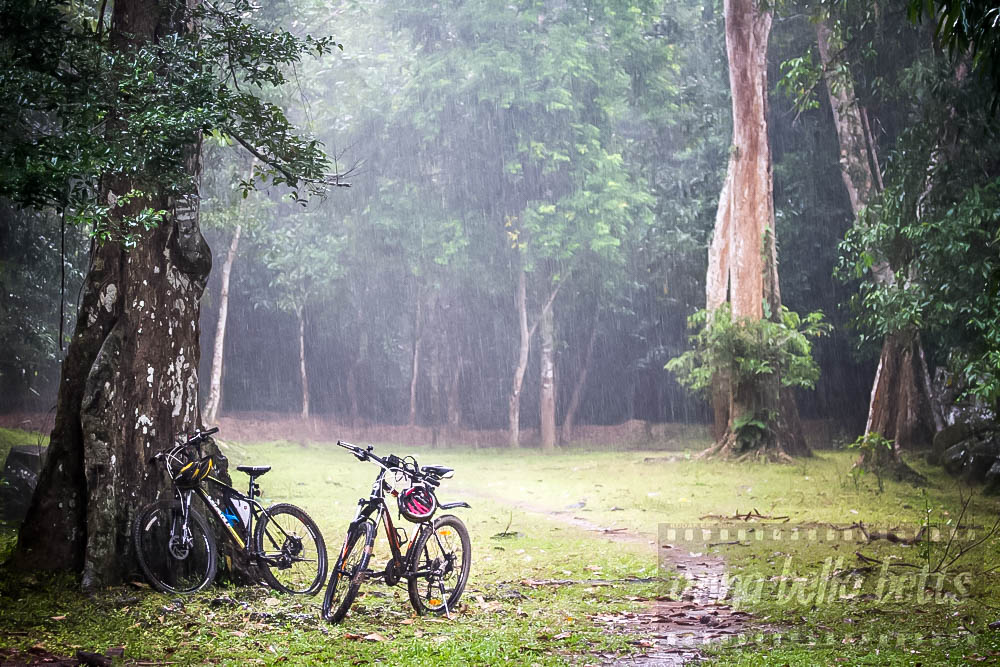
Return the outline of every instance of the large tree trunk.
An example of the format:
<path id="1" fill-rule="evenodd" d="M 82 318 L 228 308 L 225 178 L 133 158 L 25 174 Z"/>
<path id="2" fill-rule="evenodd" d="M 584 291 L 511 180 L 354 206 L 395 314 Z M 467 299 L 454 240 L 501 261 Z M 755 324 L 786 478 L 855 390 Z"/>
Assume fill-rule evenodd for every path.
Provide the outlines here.
<path id="1" fill-rule="evenodd" d="M 935 432 L 935 426 L 932 414 L 926 407 L 931 399 L 927 394 L 928 386 L 920 379 L 925 371 L 918 336 L 914 331 L 888 335 L 884 343 L 871 396 L 869 415 L 866 425 L 866 433 L 876 433 L 894 442 L 897 449 L 910 449 L 930 446 Z"/>
<path id="2" fill-rule="evenodd" d="M 560 439 L 562 443 L 568 443 L 572 441 L 576 417 L 582 397 L 593 356 L 597 336 L 600 311 L 599 304 L 595 309 L 587 345 L 581 362 L 581 366 L 567 408 L 562 425 Z"/>
<path id="3" fill-rule="evenodd" d="M 553 451 L 556 447 L 556 398 L 554 352 L 554 317 L 553 308 L 549 307 L 542 313 L 539 326 L 540 336 L 540 383 L 539 400 L 540 422 L 540 436 L 541 448 L 546 451 Z"/>
<path id="4" fill-rule="evenodd" d="M 731 154 L 726 175 L 720 195 L 712 241 L 709 248 L 708 263 L 706 278 L 706 309 L 710 314 L 729 300 L 729 270 L 731 229 L 732 189 L 732 181 L 734 173 L 735 154 Z M 713 414 L 712 437 L 717 442 L 722 441 L 728 431 L 729 423 L 731 396 L 728 376 L 716 372 L 712 379 L 710 397 Z"/>
<path id="5" fill-rule="evenodd" d="M 116 243 L 94 244 L 75 333 L 63 365 L 56 418 L 46 462 L 20 535 L 13 563 L 22 568 L 66 569 L 82 573 L 82 585 L 88 590 L 119 582 L 132 569 L 131 520 L 136 509 L 156 498 L 162 479 L 146 462 L 152 453 L 170 447 L 175 433 L 198 427 L 199 302 L 211 267 L 211 254 L 199 230 L 199 196 L 161 198 L 154 195 L 150 200 L 129 203 L 129 210 L 112 207 L 112 218 L 134 213 L 145 204 L 167 212 L 157 228 L 136 235 L 133 249 Z M 161 5 L 150 0 L 124 0 L 114 4 L 112 43 L 122 51 L 152 40 L 155 33 L 176 30 L 175 18 L 161 13 Z M 103 196 L 110 201 L 142 184 L 119 177 L 105 176 Z M 194 137 L 188 149 L 187 167 L 193 176 L 200 172 L 200 142 Z M 111 119 L 107 141 L 113 142 L 130 129 Z"/>
<path id="6" fill-rule="evenodd" d="M 231 270 L 236 256 L 241 233 L 241 225 L 237 225 L 222 268 L 219 304 L 219 312 L 213 348 L 213 354 L 208 399 L 205 406 L 204 415 L 205 423 L 216 425 L 221 404 L 224 345 L 227 321 Z"/>
<path id="7" fill-rule="evenodd" d="M 709 272 L 706 283 L 706 302 L 710 313 L 728 298 L 735 324 L 758 321 L 765 316 L 765 302 L 772 317 L 780 317 L 780 296 L 774 228 L 773 188 L 767 128 L 767 51 L 771 22 L 771 14 L 761 9 L 754 0 L 725 0 L 726 34 L 734 124 L 733 147 L 717 213 L 716 228 L 709 254 Z M 763 378 L 739 379 L 734 372 L 731 377 L 716 377 L 713 395 L 717 420 L 726 417 L 727 429 L 721 440 L 704 454 L 765 456 L 769 458 L 786 458 L 791 453 L 807 453 L 793 397 L 780 387 L 780 378 L 773 374 Z M 744 453 L 735 425 L 740 418 L 776 415 L 770 422 L 770 431 L 756 449 Z"/>
<path id="8" fill-rule="evenodd" d="M 842 177 L 850 202 L 853 214 L 857 217 L 859 211 L 868 203 L 875 188 L 875 179 L 870 160 L 874 147 L 869 145 L 864 113 L 854 92 L 853 80 L 845 64 L 833 61 L 831 49 L 839 49 L 841 45 L 824 19 L 816 24 L 817 44 L 840 148 L 840 164 Z"/>

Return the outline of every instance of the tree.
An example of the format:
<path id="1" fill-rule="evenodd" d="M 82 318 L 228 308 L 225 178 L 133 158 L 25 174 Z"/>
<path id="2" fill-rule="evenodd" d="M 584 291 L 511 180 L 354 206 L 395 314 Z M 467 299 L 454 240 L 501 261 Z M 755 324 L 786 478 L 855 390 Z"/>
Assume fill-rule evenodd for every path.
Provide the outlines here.
<path id="1" fill-rule="evenodd" d="M 918 476 L 900 459 L 900 450 L 928 444 L 935 430 L 935 411 L 923 347 L 915 329 L 910 328 L 885 336 L 874 379 L 864 435 L 877 434 L 883 441 L 892 443 L 892 449 L 869 448 L 863 449 L 859 465 L 866 467 L 892 468 L 896 477 L 913 479 Z M 844 54 L 844 45 L 831 28 L 828 19 L 820 18 L 816 25 L 818 51 L 832 114 L 840 145 L 841 174 L 851 205 L 856 224 L 865 207 L 878 195 L 882 178 L 875 144 L 871 134 L 867 111 L 856 97 L 849 63 L 833 54 Z M 885 260 L 871 267 L 872 278 L 878 283 L 888 285 L 895 281 L 893 266 Z"/>
<path id="2" fill-rule="evenodd" d="M 345 242 L 343 237 L 324 224 L 327 220 L 316 211 L 295 216 L 275 216 L 270 227 L 262 235 L 265 248 L 263 254 L 264 263 L 272 273 L 271 287 L 277 295 L 274 304 L 279 310 L 295 315 L 297 326 L 298 364 L 301 387 L 301 415 L 304 419 L 310 415 L 310 391 L 306 353 L 307 314 L 316 301 L 326 298 L 343 272 L 340 254 Z"/>
<path id="3" fill-rule="evenodd" d="M 224 194 L 214 201 L 209 200 L 203 217 L 208 225 L 213 225 L 227 230 L 231 229 L 231 237 L 222 267 L 218 303 L 218 313 L 212 347 L 212 355 L 207 396 L 204 406 L 204 421 L 208 424 L 217 424 L 222 402 L 222 383 L 226 330 L 228 321 L 229 299 L 232 270 L 237 254 L 244 225 L 253 222 L 260 204 L 259 198 L 254 196 L 252 202 L 248 202 L 249 196 L 241 196 L 243 189 L 230 182 L 224 189 Z M 247 179 L 252 179 L 256 160 L 251 160 Z M 231 201 L 234 196 L 238 197 L 237 201 Z"/>
<path id="4" fill-rule="evenodd" d="M 728 170 L 720 197 L 706 280 L 706 304 L 710 317 L 727 301 L 734 325 L 752 330 L 760 320 L 773 318 L 782 323 L 774 227 L 773 188 L 767 126 L 767 51 L 772 15 L 752 0 L 727 0 L 725 6 L 727 50 L 733 113 L 733 141 Z M 712 401 L 724 402 L 727 431 L 706 454 L 760 454 L 776 458 L 808 453 L 792 395 L 781 384 L 781 369 L 762 370 L 748 374 L 737 369 L 725 376 L 718 375 Z M 762 424 L 752 430 L 753 438 L 746 438 L 744 426 Z M 767 330 L 758 330 L 757 337 Z"/>
<path id="5" fill-rule="evenodd" d="M 935 21 L 935 35 L 954 61 L 960 61 L 970 56 L 973 68 L 989 81 L 994 91 L 993 106 L 995 110 L 1000 89 L 1000 32 L 997 28 L 1000 23 L 1000 8 L 989 0 L 908 0 L 908 13 L 910 20 L 919 23 L 926 17 Z"/>
<path id="6" fill-rule="evenodd" d="M 22 567 L 74 570 L 83 574 L 83 587 L 90 589 L 119 581 L 129 567 L 131 511 L 154 498 L 161 482 L 146 465 L 150 454 L 165 447 L 176 433 L 200 426 L 197 371 L 199 302 L 211 264 L 211 254 L 200 232 L 198 184 L 201 137 L 208 131 L 228 135 L 262 160 L 257 176 L 293 186 L 324 181 L 326 161 L 317 143 L 296 135 L 281 110 L 255 96 L 259 89 L 284 83 L 281 68 L 309 51 L 327 53 L 333 42 L 296 39 L 286 33 L 262 31 L 246 20 L 250 6 L 239 2 L 225 9 L 213 4 L 156 3 L 149 0 L 115 2 L 107 26 L 103 12 L 95 25 L 57 1 L 32 4 L 31 15 L 18 14 L 18 5 L 4 5 L 4 23 L 45 21 L 39 48 L 19 43 L 3 52 L 26 101 L 21 117 L 52 122 L 23 124 L 2 143 L 5 176 L 2 193 L 27 206 L 61 206 L 92 225 L 91 264 L 86 276 L 76 330 L 63 364 L 56 418 L 46 462 L 20 535 L 13 562 Z M 104 128 L 99 139 L 90 137 L 94 127 Z"/>

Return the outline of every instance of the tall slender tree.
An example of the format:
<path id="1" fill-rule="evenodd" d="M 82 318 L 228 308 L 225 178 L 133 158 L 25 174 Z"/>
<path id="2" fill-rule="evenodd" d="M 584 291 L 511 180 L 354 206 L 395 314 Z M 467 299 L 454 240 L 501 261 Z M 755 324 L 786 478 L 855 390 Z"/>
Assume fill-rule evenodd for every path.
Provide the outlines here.
<path id="1" fill-rule="evenodd" d="M 755 0 L 725 0 L 726 41 L 733 114 L 733 139 L 728 169 L 720 197 L 706 280 L 706 303 L 710 315 L 727 302 L 735 326 L 747 326 L 766 318 L 781 318 L 781 308 L 774 223 L 773 183 L 767 120 L 767 52 L 772 20 L 771 13 Z M 739 425 L 755 422 L 769 424 L 769 434 L 760 453 L 780 457 L 808 452 L 794 400 L 776 374 L 762 374 L 752 378 L 734 373 L 715 381 L 727 383 L 713 392 L 717 415 L 724 414 L 728 429 L 706 455 L 728 455 L 742 450 L 738 432 Z"/>

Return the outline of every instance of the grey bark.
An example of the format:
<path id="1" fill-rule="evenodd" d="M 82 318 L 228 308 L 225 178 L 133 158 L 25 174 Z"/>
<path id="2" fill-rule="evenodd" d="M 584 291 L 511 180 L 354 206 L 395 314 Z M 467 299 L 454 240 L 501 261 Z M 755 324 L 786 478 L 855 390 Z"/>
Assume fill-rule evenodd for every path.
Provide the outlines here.
<path id="1" fill-rule="evenodd" d="M 27 569 L 60 569 L 81 572 L 83 587 L 90 590 L 120 582 L 132 565 L 131 520 L 136 509 L 156 497 L 163 480 L 146 462 L 152 453 L 170 447 L 175 433 L 199 427 L 198 382 L 200 300 L 211 265 L 211 254 L 199 230 L 199 198 L 197 192 L 178 199 L 153 193 L 148 200 L 110 209 L 113 221 L 148 205 L 168 213 L 155 229 L 139 233 L 132 249 L 112 241 L 93 246 L 75 333 L 62 369 L 56 418 L 47 459 L 21 532 L 12 564 Z M 125 50 L 153 40 L 158 31 L 177 30 L 177 17 L 165 14 L 161 5 L 151 0 L 124 0 L 114 4 L 111 39 L 114 48 Z M 120 176 L 104 175 L 101 192 L 109 201 L 144 184 Z M 193 136 L 187 151 L 187 167 L 192 176 L 200 173 L 200 139 Z M 111 115 L 106 140 L 115 141 L 129 129 Z"/>

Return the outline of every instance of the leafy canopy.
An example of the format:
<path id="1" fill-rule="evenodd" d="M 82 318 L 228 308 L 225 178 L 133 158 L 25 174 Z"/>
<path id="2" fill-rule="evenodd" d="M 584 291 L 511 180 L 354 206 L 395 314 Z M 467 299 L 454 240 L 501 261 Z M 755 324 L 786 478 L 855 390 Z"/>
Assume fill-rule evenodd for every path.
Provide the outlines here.
<path id="1" fill-rule="evenodd" d="M 261 180 L 289 186 L 297 198 L 300 189 L 319 190 L 331 181 L 328 161 L 318 141 L 297 131 L 279 106 L 266 100 L 268 91 L 286 84 L 285 70 L 309 54 L 322 56 L 339 46 L 332 38 L 297 37 L 285 31 L 264 29 L 253 22 L 259 10 L 248 0 L 220 0 L 200 3 L 192 10 L 178 2 L 169 6 L 180 14 L 173 32 L 157 36 L 156 41 L 131 46 L 112 39 L 104 24 L 103 8 L 61 0 L 0 0 L 0 28 L 5 36 L 0 49 L 0 96 L 16 102 L 0 109 L 0 194 L 25 207 L 66 209 L 74 220 L 94 223 L 98 236 L 118 239 L 157 222 L 160 212 L 147 207 L 119 228 L 108 227 L 109 209 L 152 193 L 180 196 L 197 190 L 186 163 L 192 145 L 203 134 L 238 143 L 260 160 L 255 173 L 244 185 L 248 189 Z M 98 201 L 102 189 L 114 182 L 132 183 L 133 191 L 115 192 L 109 201 Z"/>

